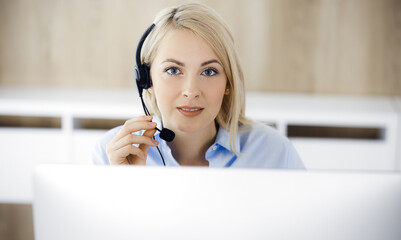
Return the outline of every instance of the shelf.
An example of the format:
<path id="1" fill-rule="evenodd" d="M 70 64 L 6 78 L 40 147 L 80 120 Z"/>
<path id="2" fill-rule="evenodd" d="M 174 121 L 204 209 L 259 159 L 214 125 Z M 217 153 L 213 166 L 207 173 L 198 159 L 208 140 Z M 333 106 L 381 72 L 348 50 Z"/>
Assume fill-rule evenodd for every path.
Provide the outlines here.
<path id="1" fill-rule="evenodd" d="M 32 200 L 31 181 L 31 172 L 36 165 L 43 163 L 91 164 L 91 153 L 93 145 L 107 130 L 124 123 L 126 120 L 144 114 L 135 88 L 129 89 L 109 89 L 31 88 L 1 87 L 0 92 L 0 159 L 0 202 L 28 203 Z M 349 170 L 372 171 L 401 171 L 401 165 L 401 122 L 401 98 L 383 97 L 360 97 L 350 96 L 258 93 L 250 92 L 247 96 L 247 117 L 275 127 L 280 133 L 289 137 L 309 170 Z M 13 187 L 8 186 L 11 182 Z"/>

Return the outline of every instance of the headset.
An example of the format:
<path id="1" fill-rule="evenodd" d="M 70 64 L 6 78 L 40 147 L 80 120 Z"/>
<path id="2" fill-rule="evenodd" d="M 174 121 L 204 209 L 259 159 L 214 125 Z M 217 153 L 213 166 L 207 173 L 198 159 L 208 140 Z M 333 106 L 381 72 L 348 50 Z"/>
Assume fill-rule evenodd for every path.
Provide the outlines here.
<path id="1" fill-rule="evenodd" d="M 155 24 L 152 24 L 145 32 L 140 39 L 136 50 L 136 64 L 134 70 L 134 79 L 136 83 L 138 90 L 140 98 L 142 99 L 142 95 L 143 89 L 149 89 L 152 85 L 152 83 L 150 75 L 150 67 L 146 64 L 141 62 L 141 50 L 144 42 L 147 37 L 155 26 Z M 145 114 L 148 115 L 150 115 L 149 114 L 145 105 L 143 103 Z"/>
<path id="2" fill-rule="evenodd" d="M 139 95 L 144 111 L 145 115 L 149 116 L 150 114 L 144 102 L 142 94 L 144 89 L 148 89 L 152 86 L 152 82 L 150 74 L 150 67 L 145 63 L 141 63 L 141 50 L 144 42 L 147 37 L 155 26 L 153 23 L 145 32 L 140 39 L 136 51 L 136 64 L 134 68 L 134 79 L 136 83 L 138 90 Z M 170 143 L 175 137 L 175 133 L 169 129 L 165 128 L 161 130 L 156 127 L 156 128 L 160 133 L 160 138 Z M 165 164 L 164 159 L 158 147 L 156 147 L 162 159 L 164 166 Z"/>

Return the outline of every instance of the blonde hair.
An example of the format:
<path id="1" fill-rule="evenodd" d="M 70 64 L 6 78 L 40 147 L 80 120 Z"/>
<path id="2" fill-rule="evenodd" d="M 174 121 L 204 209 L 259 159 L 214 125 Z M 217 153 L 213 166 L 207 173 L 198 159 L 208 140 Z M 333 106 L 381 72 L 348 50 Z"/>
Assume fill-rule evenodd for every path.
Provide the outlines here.
<path id="1" fill-rule="evenodd" d="M 182 29 L 190 30 L 205 40 L 215 53 L 221 62 L 227 77 L 228 85 L 230 89 L 230 93 L 224 96 L 221 108 L 216 118 L 217 123 L 222 127 L 230 132 L 230 150 L 238 154 L 235 144 L 237 134 L 242 125 L 253 123 L 245 117 L 245 93 L 244 78 L 236 51 L 232 34 L 222 18 L 212 9 L 204 5 L 195 3 L 190 4 L 183 4 L 176 7 L 165 8 L 159 12 L 155 19 L 154 24 L 156 25 L 145 41 L 142 50 L 142 57 L 141 61 L 151 66 L 157 52 L 158 47 L 165 35 L 173 30 Z M 151 112 L 155 114 L 162 120 L 160 111 L 157 105 L 156 98 L 146 90 L 144 93 L 145 100 Z"/>

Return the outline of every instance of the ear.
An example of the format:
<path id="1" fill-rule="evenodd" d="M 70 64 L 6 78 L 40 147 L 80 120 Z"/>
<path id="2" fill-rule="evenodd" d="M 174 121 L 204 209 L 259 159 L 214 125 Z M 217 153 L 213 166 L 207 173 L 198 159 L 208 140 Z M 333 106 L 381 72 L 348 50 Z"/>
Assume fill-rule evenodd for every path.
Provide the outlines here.
<path id="1" fill-rule="evenodd" d="M 227 86 L 225 91 L 224 94 L 227 95 L 230 93 L 230 88 L 231 87 Z"/>
<path id="2" fill-rule="evenodd" d="M 147 89 L 150 94 L 153 94 L 153 87 L 151 87 Z"/>

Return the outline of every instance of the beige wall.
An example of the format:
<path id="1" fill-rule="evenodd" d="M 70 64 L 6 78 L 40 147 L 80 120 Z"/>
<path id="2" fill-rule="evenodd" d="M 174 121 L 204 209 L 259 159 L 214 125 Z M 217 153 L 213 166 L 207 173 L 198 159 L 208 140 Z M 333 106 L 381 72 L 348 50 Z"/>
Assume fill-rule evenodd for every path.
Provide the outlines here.
<path id="1" fill-rule="evenodd" d="M 201 1 L 213 7 L 224 17 L 234 33 L 246 75 L 247 89 L 251 90 L 320 93 L 374 94 L 401 95 L 401 0 L 395 0 L 248 0 L 240 1 L 207 0 Z M 112 86 L 121 87 L 133 87 L 132 74 L 135 47 L 140 36 L 160 9 L 182 1 L 149 0 L 145 1 L 139 0 L 0 0 L 0 87 L 5 84 L 32 85 L 104 87 Z"/>

